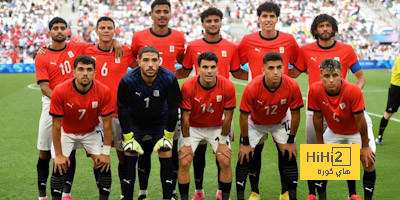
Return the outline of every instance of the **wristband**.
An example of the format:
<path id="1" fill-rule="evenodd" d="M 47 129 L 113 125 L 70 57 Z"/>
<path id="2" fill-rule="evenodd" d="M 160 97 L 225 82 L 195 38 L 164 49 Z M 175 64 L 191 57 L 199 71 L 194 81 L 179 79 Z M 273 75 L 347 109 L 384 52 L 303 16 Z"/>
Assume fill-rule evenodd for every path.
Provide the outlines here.
<path id="1" fill-rule="evenodd" d="M 246 137 L 241 136 L 240 141 L 240 143 L 246 146 L 251 145 L 249 143 L 249 139 L 247 135 Z"/>
<path id="2" fill-rule="evenodd" d="M 184 146 L 191 146 L 191 142 L 190 137 L 183 137 L 183 142 Z"/>
<path id="3" fill-rule="evenodd" d="M 228 136 L 221 135 L 219 138 L 219 144 L 226 144 L 227 138 Z"/>
<path id="4" fill-rule="evenodd" d="M 102 152 L 102 154 L 106 155 L 110 155 L 110 152 L 111 146 L 107 145 L 103 145 Z"/>
<path id="5" fill-rule="evenodd" d="M 288 138 L 287 143 L 291 144 L 294 143 L 295 137 L 295 135 L 291 135 L 291 133 Z"/>

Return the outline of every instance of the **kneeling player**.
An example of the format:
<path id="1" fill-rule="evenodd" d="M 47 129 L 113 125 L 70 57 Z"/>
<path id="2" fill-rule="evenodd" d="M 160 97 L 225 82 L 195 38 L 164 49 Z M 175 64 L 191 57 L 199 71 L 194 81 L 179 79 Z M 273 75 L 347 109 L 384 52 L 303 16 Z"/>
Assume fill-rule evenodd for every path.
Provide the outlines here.
<path id="1" fill-rule="evenodd" d="M 111 187 L 110 152 L 111 139 L 112 135 L 111 115 L 114 111 L 111 99 L 111 93 L 109 88 L 98 81 L 93 79 L 95 75 L 95 60 L 87 56 L 79 56 L 74 63 L 74 79 L 70 79 L 57 86 L 53 92 L 51 100 L 50 113 L 53 117 L 53 140 L 55 157 L 54 158 L 54 169 L 51 180 L 51 191 L 53 200 L 61 199 L 64 183 L 64 176 L 66 171 L 70 164 L 69 157 L 72 150 L 76 149 L 78 145 L 82 145 L 92 157 L 95 163 L 94 172 L 100 195 L 99 200 L 108 199 Z M 95 127 L 99 122 L 98 117 L 102 116 L 104 135 L 104 147 L 101 133 L 95 132 Z"/>
<path id="2" fill-rule="evenodd" d="M 362 163 L 364 168 L 364 175 L 363 179 L 365 200 L 372 199 L 376 176 L 374 165 L 375 159 L 375 154 L 369 145 L 368 137 L 367 124 L 363 113 L 365 108 L 362 92 L 359 87 L 342 79 L 341 70 L 341 66 L 339 62 L 333 59 L 326 59 L 320 64 L 321 77 L 321 81 L 311 85 L 309 93 L 309 97 L 308 110 L 314 111 L 313 121 L 315 129 L 317 142 L 319 144 L 361 144 L 361 150 L 360 154 Z M 355 187 L 349 195 L 349 200 L 356 200 L 361 198 L 355 191 Z M 329 127 L 323 132 L 323 118 L 325 118 Z"/>
<path id="3" fill-rule="evenodd" d="M 237 196 L 239 200 L 244 199 L 244 185 L 245 187 L 248 171 L 248 165 L 255 165 L 255 162 L 262 162 L 255 157 L 254 152 L 256 145 L 263 142 L 267 137 L 267 133 L 270 132 L 280 151 L 279 156 L 279 168 L 281 176 L 281 181 L 290 192 L 284 194 L 285 197 L 281 196 L 281 198 L 292 199 L 296 199 L 296 192 L 298 176 L 298 171 L 296 159 L 297 155 L 297 151 L 294 141 L 300 120 L 300 108 L 304 106 L 301 93 L 299 86 L 296 81 L 283 74 L 283 64 L 282 57 L 279 53 L 271 52 L 264 56 L 263 61 L 264 65 L 263 70 L 264 75 L 259 75 L 247 85 L 243 94 L 240 107 L 240 118 L 241 140 L 239 155 L 236 171 Z M 260 199 L 259 193 L 253 192 L 250 199 Z M 290 120 L 287 112 L 289 107 L 292 115 L 291 124 L 289 125 Z M 258 158 L 261 159 L 261 154 Z"/>
<path id="4" fill-rule="evenodd" d="M 233 113 L 236 103 L 235 91 L 233 83 L 221 76 L 217 75 L 218 70 L 217 66 L 218 58 L 214 53 L 206 52 L 200 55 L 197 61 L 199 65 L 199 75 L 191 78 L 184 83 L 181 90 L 182 94 L 182 101 L 181 105 L 182 117 L 182 123 L 183 145 L 180 150 L 179 154 L 180 164 L 179 162 L 178 180 L 180 193 L 183 200 L 187 200 L 190 180 L 190 166 L 193 159 L 193 154 L 201 140 L 206 140 L 212 147 L 221 168 L 220 176 L 222 195 L 222 199 L 228 200 L 231 188 L 232 176 L 230 160 L 231 158 L 231 151 L 228 136 L 230 130 Z M 224 114 L 224 120 L 221 119 Z"/>

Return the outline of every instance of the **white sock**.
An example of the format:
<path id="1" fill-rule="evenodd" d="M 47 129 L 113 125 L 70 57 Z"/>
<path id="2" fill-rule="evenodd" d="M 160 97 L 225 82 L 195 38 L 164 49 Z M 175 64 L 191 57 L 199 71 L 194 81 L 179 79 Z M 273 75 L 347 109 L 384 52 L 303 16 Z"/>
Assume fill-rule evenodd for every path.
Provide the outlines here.
<path id="1" fill-rule="evenodd" d="M 146 190 L 139 190 L 139 197 L 140 195 L 144 195 L 148 196 L 148 191 Z"/>
<path id="2" fill-rule="evenodd" d="M 197 192 L 204 193 L 204 189 L 198 189 L 200 190 L 196 189 L 195 191 Z"/>
<path id="3" fill-rule="evenodd" d="M 63 192 L 62 196 L 66 196 L 72 194 L 70 193 L 65 193 Z"/>
<path id="4" fill-rule="evenodd" d="M 217 193 L 221 193 L 223 192 L 219 189 L 217 189 Z"/>

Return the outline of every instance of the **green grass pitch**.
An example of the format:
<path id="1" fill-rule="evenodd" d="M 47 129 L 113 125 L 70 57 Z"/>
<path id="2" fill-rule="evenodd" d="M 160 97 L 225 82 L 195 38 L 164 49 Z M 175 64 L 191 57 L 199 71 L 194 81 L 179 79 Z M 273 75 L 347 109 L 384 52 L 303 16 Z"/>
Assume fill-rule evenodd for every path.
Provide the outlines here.
<path id="1" fill-rule="evenodd" d="M 38 124 L 41 111 L 41 94 L 39 88 L 35 84 L 35 74 L 0 74 L 0 128 L 0 199 L 37 199 L 36 165 L 38 157 L 38 151 L 36 147 Z M 400 196 L 399 183 L 400 178 L 398 174 L 400 167 L 400 163 L 398 157 L 400 150 L 396 144 L 400 141 L 399 128 L 399 121 L 391 120 L 385 132 L 384 145 L 377 147 L 377 156 L 376 160 L 377 178 L 374 199 L 395 199 Z M 364 91 L 366 106 L 366 110 L 371 113 L 374 126 L 374 134 L 377 135 L 380 117 L 373 114 L 382 115 L 386 106 L 387 94 L 387 89 L 390 83 L 390 72 L 386 70 L 365 70 L 367 81 Z M 261 199 L 278 199 L 280 191 L 279 173 L 277 166 L 277 152 L 272 142 L 268 139 L 263 151 L 262 170 L 260 180 L 260 187 Z M 72 196 L 76 199 L 97 199 L 98 194 L 93 175 L 91 158 L 86 158 L 84 150 L 77 150 L 77 166 L 75 178 L 72 190 Z M 217 186 L 215 159 L 210 147 L 208 147 L 204 184 L 206 199 L 214 199 Z M 234 173 L 238 152 L 239 124 L 238 120 L 240 99 L 246 82 L 233 79 L 236 85 L 237 101 L 237 108 L 234 114 L 234 120 L 236 140 L 232 145 L 232 168 Z M 152 159 L 152 168 L 149 186 L 149 199 L 161 199 L 161 187 L 159 175 L 159 161 L 154 153 Z M 328 199 L 347 199 L 347 181 L 329 181 L 327 191 Z M 117 168 L 117 158 L 113 149 L 112 152 L 112 164 L 113 184 L 110 199 L 119 199 L 120 189 Z M 297 134 L 297 146 L 305 141 L 305 108 L 301 110 L 302 116 L 299 130 Z M 308 193 L 307 182 L 300 180 L 298 186 L 298 199 L 305 199 Z M 301 87 L 304 96 L 306 96 L 307 86 L 307 75 L 301 75 L 297 80 Z M 357 192 L 363 196 L 362 181 L 357 181 Z M 232 187 L 231 198 L 236 200 L 236 189 L 234 183 Z M 193 174 L 191 178 L 190 197 L 194 192 Z M 136 178 L 135 191 L 135 199 L 138 193 L 138 182 Z M 250 194 L 250 185 L 247 184 L 246 197 Z M 47 193 L 50 197 L 50 180 Z M 350 74 L 350 80 L 354 82 L 354 76 Z M 400 118 L 396 113 L 393 118 Z M 32 84 L 34 89 L 28 88 Z"/>

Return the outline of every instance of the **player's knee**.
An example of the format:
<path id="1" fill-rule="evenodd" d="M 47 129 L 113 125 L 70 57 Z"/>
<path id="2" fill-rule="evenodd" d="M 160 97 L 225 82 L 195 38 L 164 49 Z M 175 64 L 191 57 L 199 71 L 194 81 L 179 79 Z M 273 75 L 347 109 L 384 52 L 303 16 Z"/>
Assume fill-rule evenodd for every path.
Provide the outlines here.
<path id="1" fill-rule="evenodd" d="M 179 164 L 179 168 L 183 170 L 185 170 L 185 171 L 190 169 L 190 166 L 192 162 L 192 158 L 191 156 L 187 156 L 185 157 L 180 159 Z"/>
<path id="2" fill-rule="evenodd" d="M 229 170 L 231 168 L 231 164 L 230 159 L 225 156 L 221 155 L 217 155 L 217 159 L 220 166 L 221 170 Z"/>
<path id="3" fill-rule="evenodd" d="M 50 159 L 51 158 L 51 154 L 50 151 L 44 151 L 40 150 L 39 155 L 40 158 L 43 159 Z"/>
<path id="4" fill-rule="evenodd" d="M 387 120 L 389 120 L 393 114 L 394 113 L 385 112 L 384 114 L 384 118 Z"/>

